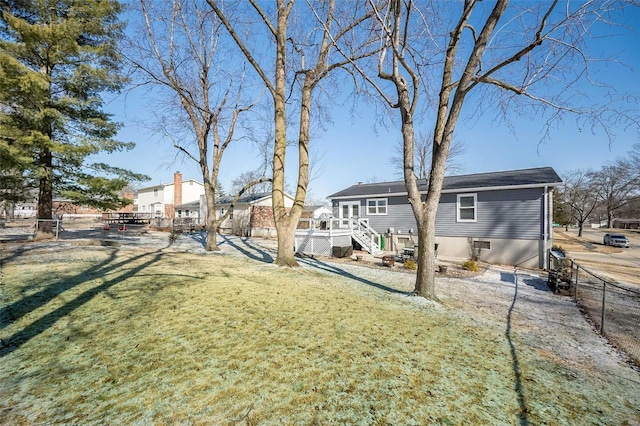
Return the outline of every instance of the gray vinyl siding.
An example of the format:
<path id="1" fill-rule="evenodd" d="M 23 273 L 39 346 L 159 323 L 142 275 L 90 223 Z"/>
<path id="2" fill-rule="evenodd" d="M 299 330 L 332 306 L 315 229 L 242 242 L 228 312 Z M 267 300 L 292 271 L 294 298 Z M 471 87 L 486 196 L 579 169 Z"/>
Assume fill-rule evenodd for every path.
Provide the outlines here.
<path id="1" fill-rule="evenodd" d="M 403 234 L 407 234 L 409 229 L 413 229 L 414 233 L 418 233 L 415 220 L 413 213 L 409 204 L 407 196 L 397 196 L 393 197 L 370 197 L 375 199 L 383 198 L 387 198 L 387 215 L 367 215 L 366 206 L 366 199 L 356 200 L 358 199 L 347 200 L 341 199 L 340 202 L 355 202 L 360 201 L 360 214 L 362 218 L 367 218 L 370 225 L 379 233 L 386 233 L 389 228 L 394 228 L 396 234 L 399 230 Z M 334 201 L 332 209 L 334 217 L 339 217 L 339 201 Z"/>
<path id="2" fill-rule="evenodd" d="M 387 197 L 388 211 L 388 215 L 376 215 L 368 216 L 366 210 L 363 210 L 364 217 L 368 218 L 371 226 L 379 233 L 386 233 L 389 228 L 393 228 L 396 234 L 399 230 L 403 234 L 408 233 L 408 229 L 413 229 L 413 232 L 417 234 L 417 229 L 415 219 L 413 213 L 409 204 L 407 196 L 398 196 L 394 197 Z"/>
<path id="3" fill-rule="evenodd" d="M 538 188 L 525 189 L 486 191 L 477 192 L 476 222 L 457 222 L 456 208 L 457 194 L 453 193 L 442 194 L 436 218 L 436 235 L 443 237 L 463 237 L 537 240 L 542 238 L 542 219 L 543 213 L 542 204 L 543 188 Z M 360 207 L 361 217 L 368 218 L 371 226 L 379 233 L 386 233 L 389 228 L 394 228 L 396 234 L 408 234 L 409 229 L 413 229 L 414 235 L 417 234 L 416 222 L 406 196 L 387 197 L 388 203 L 388 214 L 367 216 L 366 207 L 366 198 L 360 200 Z M 333 211 L 334 217 L 339 217 L 339 202 L 334 200 Z M 355 197 L 352 201 L 358 201 Z"/>
<path id="4" fill-rule="evenodd" d="M 488 238 L 517 239 L 537 240 L 541 238 L 542 230 L 542 200 L 543 190 L 539 188 L 527 189 L 477 192 L 476 222 L 456 222 L 456 213 L 457 194 L 443 194 L 439 205 L 436 221 L 436 236 Z"/>

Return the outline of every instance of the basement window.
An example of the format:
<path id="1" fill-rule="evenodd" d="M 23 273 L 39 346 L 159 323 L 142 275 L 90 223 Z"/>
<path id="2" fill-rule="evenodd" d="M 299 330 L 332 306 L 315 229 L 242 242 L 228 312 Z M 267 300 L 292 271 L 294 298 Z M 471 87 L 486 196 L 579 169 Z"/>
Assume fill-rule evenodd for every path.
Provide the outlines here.
<path id="1" fill-rule="evenodd" d="M 477 241 L 473 241 L 473 245 L 474 249 L 481 249 L 490 250 L 491 248 L 490 241 L 481 241 L 475 240 Z"/>

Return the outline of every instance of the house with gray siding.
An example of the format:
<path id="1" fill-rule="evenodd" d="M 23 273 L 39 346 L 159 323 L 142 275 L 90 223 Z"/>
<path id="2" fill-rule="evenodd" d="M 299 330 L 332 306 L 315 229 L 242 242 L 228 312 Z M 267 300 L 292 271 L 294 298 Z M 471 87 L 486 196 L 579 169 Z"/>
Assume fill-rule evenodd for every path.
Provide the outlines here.
<path id="1" fill-rule="evenodd" d="M 552 247 L 552 190 L 563 182 L 552 167 L 484 173 L 445 177 L 436 220 L 436 242 L 438 246 L 438 255 L 459 258 L 469 258 L 474 255 L 485 262 L 526 267 L 545 268 L 548 250 Z M 333 213 L 339 224 L 346 227 L 355 218 L 365 222 L 385 239 L 385 250 L 397 250 L 417 240 L 417 227 L 408 199 L 404 181 L 368 184 L 359 183 L 327 197 L 331 201 Z M 419 183 L 419 192 L 426 194 L 428 184 L 424 180 Z"/>

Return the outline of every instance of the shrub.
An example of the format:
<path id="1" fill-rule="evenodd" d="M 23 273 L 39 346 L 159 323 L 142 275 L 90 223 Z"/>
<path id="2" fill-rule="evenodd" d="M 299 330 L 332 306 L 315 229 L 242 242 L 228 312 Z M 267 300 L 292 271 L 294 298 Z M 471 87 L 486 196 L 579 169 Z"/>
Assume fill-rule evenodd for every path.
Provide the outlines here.
<path id="1" fill-rule="evenodd" d="M 462 268 L 463 268 L 470 271 L 477 272 L 479 269 L 477 262 L 473 260 L 468 260 L 462 264 Z"/>
<path id="2" fill-rule="evenodd" d="M 409 259 L 404 262 L 404 267 L 407 269 L 412 270 L 416 270 L 417 268 L 417 264 L 415 260 L 413 259 Z"/>
<path id="3" fill-rule="evenodd" d="M 559 252 L 563 254 L 564 255 L 566 255 L 566 250 L 562 247 L 558 245 L 553 245 L 551 249 L 553 251 Z"/>
<path id="4" fill-rule="evenodd" d="M 174 243 L 178 238 L 181 234 L 181 230 L 177 229 L 173 228 L 175 229 L 172 229 L 169 235 L 169 243 L 170 245 Z"/>

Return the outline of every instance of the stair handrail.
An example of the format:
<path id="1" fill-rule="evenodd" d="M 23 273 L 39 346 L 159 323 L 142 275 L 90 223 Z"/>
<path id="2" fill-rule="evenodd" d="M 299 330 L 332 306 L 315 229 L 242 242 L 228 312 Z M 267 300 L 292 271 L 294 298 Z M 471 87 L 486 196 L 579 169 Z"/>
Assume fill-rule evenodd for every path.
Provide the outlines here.
<path id="1" fill-rule="evenodd" d="M 367 219 L 352 217 L 350 220 L 350 225 L 353 230 L 359 231 L 363 233 L 365 237 L 369 237 L 369 246 L 370 252 L 381 249 L 377 243 L 376 244 L 376 239 L 379 239 L 379 234 L 368 223 Z M 367 242 L 363 241 L 365 244 Z"/>

